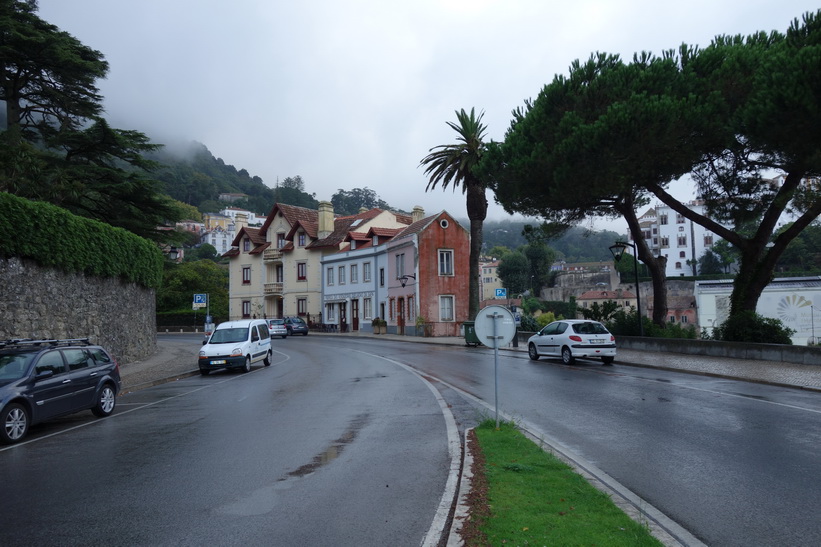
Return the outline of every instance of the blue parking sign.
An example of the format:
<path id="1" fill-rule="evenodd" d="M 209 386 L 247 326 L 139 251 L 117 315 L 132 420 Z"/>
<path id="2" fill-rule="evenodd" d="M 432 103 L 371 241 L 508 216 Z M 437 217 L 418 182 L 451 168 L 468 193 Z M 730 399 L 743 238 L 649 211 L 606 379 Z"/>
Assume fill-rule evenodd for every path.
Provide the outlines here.
<path id="1" fill-rule="evenodd" d="M 207 304 L 207 294 L 194 294 L 194 299 L 193 303 L 196 304 Z"/>
<path id="2" fill-rule="evenodd" d="M 498 298 L 507 298 L 507 292 L 506 288 L 498 288 L 496 289 L 495 290 L 495 297 Z"/>

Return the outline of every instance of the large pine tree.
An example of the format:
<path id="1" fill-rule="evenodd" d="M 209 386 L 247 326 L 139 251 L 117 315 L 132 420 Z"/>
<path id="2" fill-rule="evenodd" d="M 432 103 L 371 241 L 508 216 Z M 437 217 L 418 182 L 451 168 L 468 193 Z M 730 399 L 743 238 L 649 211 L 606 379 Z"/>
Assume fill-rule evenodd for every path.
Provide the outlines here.
<path id="1" fill-rule="evenodd" d="M 0 136 L 0 190 L 30 198 L 52 202 L 78 214 L 120 226 L 145 237 L 160 239 L 170 232 L 158 231 L 157 227 L 176 218 L 176 210 L 167 197 L 160 193 L 160 184 L 146 175 L 153 164 L 144 159 L 143 154 L 158 147 L 140 132 L 111 128 L 102 117 L 102 98 L 95 83 L 107 74 L 108 64 L 101 53 L 84 45 L 77 39 L 37 16 L 37 2 L 33 0 L 0 0 L 0 100 L 4 101 L 6 125 Z"/>

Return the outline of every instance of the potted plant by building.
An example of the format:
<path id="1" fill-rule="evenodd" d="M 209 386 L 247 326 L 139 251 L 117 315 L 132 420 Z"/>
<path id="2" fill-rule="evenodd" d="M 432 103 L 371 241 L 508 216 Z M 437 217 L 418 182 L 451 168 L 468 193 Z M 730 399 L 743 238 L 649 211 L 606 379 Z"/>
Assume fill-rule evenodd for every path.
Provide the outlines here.
<path id="1" fill-rule="evenodd" d="M 417 336 L 432 337 L 432 324 L 426 322 L 425 316 L 416 316 L 416 332 Z"/>
<path id="2" fill-rule="evenodd" d="M 374 334 L 386 334 L 386 327 L 387 323 L 383 320 L 376 316 L 372 321 L 372 328 Z"/>

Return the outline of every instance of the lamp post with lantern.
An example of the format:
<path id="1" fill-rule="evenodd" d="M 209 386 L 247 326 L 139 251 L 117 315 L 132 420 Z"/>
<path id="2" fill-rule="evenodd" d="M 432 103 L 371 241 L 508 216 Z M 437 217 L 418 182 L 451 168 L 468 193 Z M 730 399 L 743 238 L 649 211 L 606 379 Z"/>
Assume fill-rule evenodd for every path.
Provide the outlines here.
<path id="1" fill-rule="evenodd" d="M 628 246 L 632 247 L 633 251 L 634 267 L 635 280 L 637 304 L 637 313 L 640 335 L 644 337 L 644 332 L 641 311 L 640 291 L 638 271 L 637 248 L 635 244 L 631 242 L 617 241 L 614 245 L 610 246 L 609 249 L 613 256 L 616 262 L 619 262 L 624 254 Z"/>

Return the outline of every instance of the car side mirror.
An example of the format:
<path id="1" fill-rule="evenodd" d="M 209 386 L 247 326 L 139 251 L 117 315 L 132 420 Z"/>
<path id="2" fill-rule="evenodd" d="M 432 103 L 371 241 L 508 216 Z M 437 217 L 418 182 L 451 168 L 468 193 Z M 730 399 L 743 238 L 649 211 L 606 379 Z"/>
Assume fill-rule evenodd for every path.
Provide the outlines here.
<path id="1" fill-rule="evenodd" d="M 50 378 L 54 376 L 55 374 L 53 370 L 44 370 L 44 371 L 37 373 L 34 380 L 38 381 Z"/>

